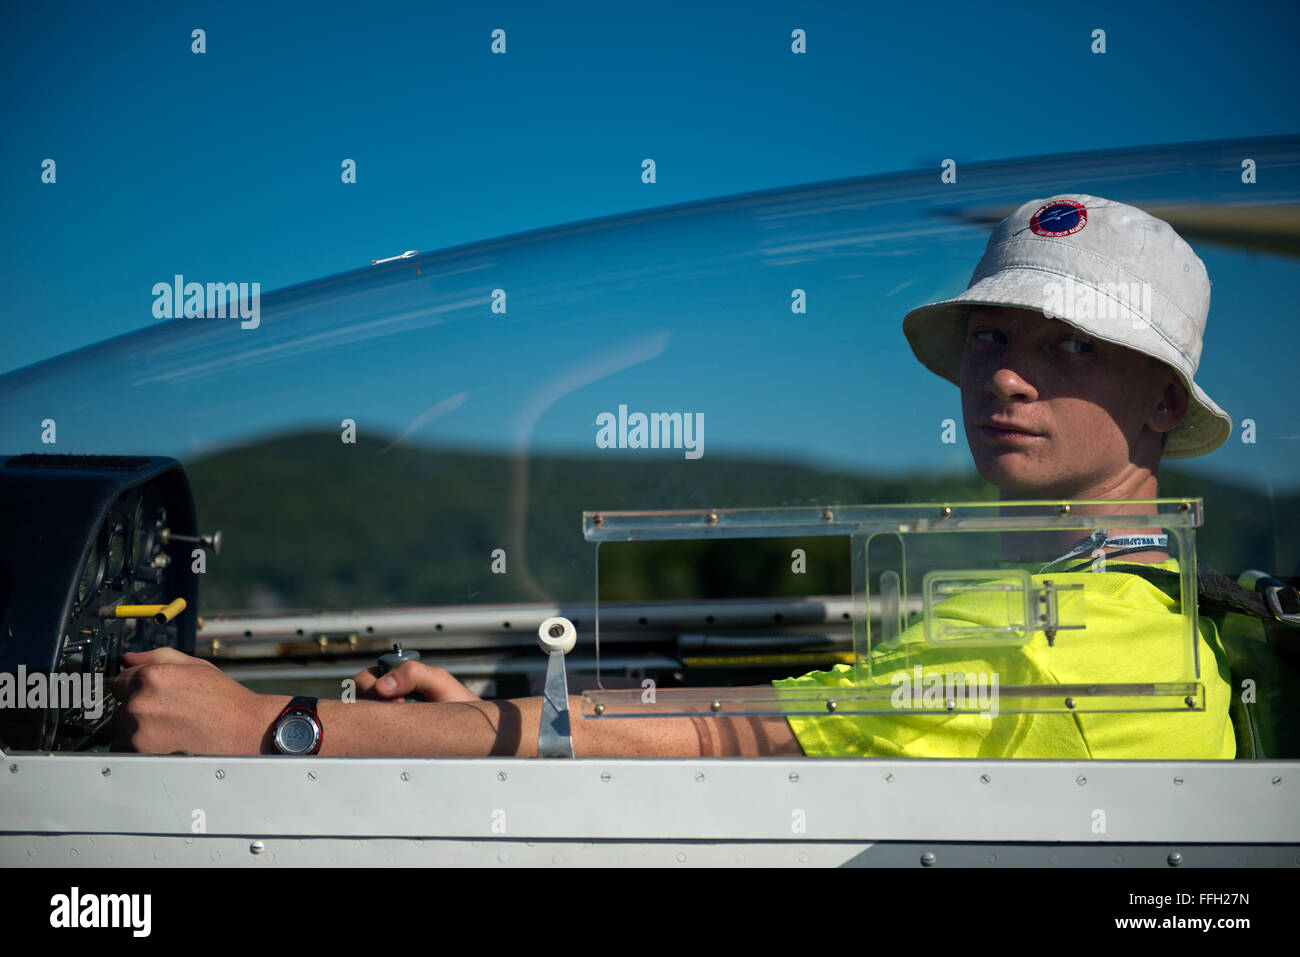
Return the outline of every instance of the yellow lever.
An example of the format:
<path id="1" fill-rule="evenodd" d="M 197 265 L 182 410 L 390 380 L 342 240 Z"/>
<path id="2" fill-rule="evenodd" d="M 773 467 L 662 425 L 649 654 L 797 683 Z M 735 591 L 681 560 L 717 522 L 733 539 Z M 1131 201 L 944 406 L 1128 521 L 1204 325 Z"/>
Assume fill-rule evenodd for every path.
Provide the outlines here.
<path id="1" fill-rule="evenodd" d="M 178 598 L 168 604 L 128 605 L 121 605 L 109 608 L 100 608 L 100 617 L 109 618 L 153 618 L 156 623 L 163 624 L 172 620 L 187 607 L 186 602 L 183 598 Z"/>

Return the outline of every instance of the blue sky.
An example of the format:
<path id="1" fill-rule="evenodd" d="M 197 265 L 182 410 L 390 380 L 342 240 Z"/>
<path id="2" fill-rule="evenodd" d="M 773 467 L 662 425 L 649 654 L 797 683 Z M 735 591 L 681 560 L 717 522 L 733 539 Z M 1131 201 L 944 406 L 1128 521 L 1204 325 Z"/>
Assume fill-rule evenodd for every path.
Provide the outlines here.
<path id="1" fill-rule="evenodd" d="M 1124 146 L 1295 132 L 1294 48 L 1298 25 L 1295 5 L 962 4 L 869 5 L 788 3 L 664 4 L 615 8 L 607 4 L 109 4 L 9 5 L 0 39 L 4 136 L 0 141 L 0 272 L 6 291 L 0 372 L 153 323 L 148 288 L 174 273 L 260 278 L 264 291 L 352 268 L 412 248 L 424 251 L 563 222 L 750 190 L 938 164 Z M 640 182 L 640 160 L 649 155 L 658 161 L 658 183 Z M 358 163 L 358 183 L 341 185 L 338 165 L 346 157 Z M 507 30 L 507 55 L 490 54 L 491 30 Z M 807 31 L 808 54 L 790 54 L 790 31 Z M 57 184 L 41 184 L 41 160 L 57 161 Z M 189 52 L 194 27 L 206 30 L 207 53 Z M 1106 30 L 1106 54 L 1089 52 L 1093 28 Z"/>
<path id="2" fill-rule="evenodd" d="M 1 31 L 0 270 L 7 296 L 0 328 L 0 375 L 107 338 L 155 328 L 153 285 L 173 278 L 260 282 L 263 295 L 414 249 L 423 253 L 565 223 L 802 184 L 918 169 L 937 190 L 939 165 L 1116 149 L 1298 133 L 1293 48 L 1300 17 L 1295 6 L 1190 3 L 1168 10 L 1097 2 L 1036 8 L 945 3 L 875 9 L 857 4 L 512 5 L 182 3 L 11 7 Z M 742 216 L 710 222 L 716 234 L 657 232 L 653 221 L 587 243 L 578 229 L 562 244 L 499 260 L 541 297 L 512 312 L 508 335 L 416 317 L 375 342 L 292 358 L 300 328 L 262 329 L 287 364 L 215 371 L 249 342 L 209 331 L 133 345 L 82 374 L 70 369 L 0 407 L 0 447 L 28 449 L 45 415 L 59 414 L 61 449 L 195 455 L 214 445 L 293 427 L 336 428 L 342 416 L 360 416 L 373 431 L 425 441 L 500 448 L 509 419 L 529 403 L 534 368 L 594 368 L 602 363 L 600 315 L 565 314 L 565 303 L 620 294 L 621 350 L 671 334 L 661 360 L 576 390 L 536 421 L 531 446 L 592 451 L 594 415 L 627 400 L 655 408 L 708 409 L 710 449 L 871 468 L 969 469 L 965 444 L 940 444 L 936 422 L 962 416 L 957 390 L 916 367 L 897 325 L 907 307 L 960 291 L 988 231 L 966 226 L 933 243 L 899 209 L 898 282 L 841 274 L 838 250 L 818 260 L 821 308 L 810 313 L 812 338 L 790 330 L 788 299 L 766 280 L 813 281 L 762 251 L 767 276 L 720 269 L 695 285 L 690 273 L 723 246 L 761 251 L 772 234 Z M 1300 421 L 1293 398 L 1295 258 L 1195 243 L 1216 285 L 1199 382 L 1233 417 L 1258 420 L 1261 438 L 1186 464 L 1278 490 L 1300 479 Z M 1174 202 L 1199 195 L 1238 196 L 1234 163 L 1151 169 L 1132 159 L 1095 181 L 1129 179 L 1128 194 Z M 692 252 L 639 312 L 632 276 L 669 246 Z M 347 332 L 356 317 L 347 296 L 307 318 L 313 339 Z M 455 279 L 438 260 L 440 303 L 482 292 Z M 135 370 L 133 383 L 112 378 L 134 356 L 185 365 Z M 1059 183 L 1040 174 L 1034 196 L 1090 185 L 1089 175 Z M 1297 192 L 1295 167 L 1262 174 L 1274 190 Z M 425 310 L 431 293 L 413 286 L 403 309 Z M 754 382 L 813 383 L 796 397 Z M 806 31 L 807 54 L 790 52 L 793 29 Z M 57 162 L 57 183 L 40 181 L 45 158 Z M 506 30 L 506 55 L 490 52 L 496 28 Z M 657 182 L 642 182 L 643 158 L 656 160 Z M 357 163 L 356 184 L 340 181 L 343 160 Z M 205 30 L 206 53 L 191 53 L 193 29 Z M 327 284 L 302 296 L 322 304 L 334 287 Z M 1095 29 L 1105 30 L 1106 53 L 1092 53 Z M 208 378 L 175 374 L 198 363 Z"/>

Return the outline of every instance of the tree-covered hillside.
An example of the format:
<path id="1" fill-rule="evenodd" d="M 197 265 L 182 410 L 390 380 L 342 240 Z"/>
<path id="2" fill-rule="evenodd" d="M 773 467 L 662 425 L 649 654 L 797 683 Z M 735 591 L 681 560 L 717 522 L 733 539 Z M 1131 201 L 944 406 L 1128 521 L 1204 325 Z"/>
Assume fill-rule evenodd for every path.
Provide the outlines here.
<path id="1" fill-rule="evenodd" d="M 582 510 L 857 504 L 997 499 L 995 488 L 970 475 L 885 477 L 824 470 L 772 460 L 711 457 L 692 461 L 667 454 L 651 459 L 612 452 L 604 456 L 517 456 L 402 445 L 369 438 L 345 446 L 334 432 L 275 437 L 188 463 L 202 531 L 223 531 L 222 554 L 212 557 L 200 591 L 205 612 L 263 609 L 336 609 L 389 605 L 470 604 L 541 600 L 586 601 L 592 598 L 595 548 L 581 537 Z M 848 593 L 848 550 L 842 537 L 802 540 L 751 540 L 602 546 L 602 600 Z M 1202 561 L 1227 572 L 1253 566 L 1293 575 L 1300 551 L 1297 522 L 1282 530 L 1278 517 L 1296 514 L 1297 492 L 1271 503 L 1254 489 L 1195 479 L 1168 465 L 1161 475 L 1162 496 L 1197 495 L 1206 501 L 1207 523 L 1198 536 Z M 791 576 L 791 548 L 808 551 L 807 575 Z M 505 575 L 492 572 L 495 549 L 505 551 Z"/>

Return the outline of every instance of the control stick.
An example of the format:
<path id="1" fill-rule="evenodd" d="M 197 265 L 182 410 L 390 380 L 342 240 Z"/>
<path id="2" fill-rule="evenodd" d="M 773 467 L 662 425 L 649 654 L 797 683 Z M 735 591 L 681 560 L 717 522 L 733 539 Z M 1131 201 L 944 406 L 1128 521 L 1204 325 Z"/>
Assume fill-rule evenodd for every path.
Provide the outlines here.
<path id="1" fill-rule="evenodd" d="M 381 677 L 400 666 L 404 661 L 413 660 L 417 661 L 421 658 L 419 651 L 409 650 L 404 650 L 399 642 L 395 642 L 392 647 L 392 651 L 379 657 L 378 662 L 379 676 Z M 408 702 L 419 702 L 424 700 L 419 695 L 409 695 L 404 699 Z"/>

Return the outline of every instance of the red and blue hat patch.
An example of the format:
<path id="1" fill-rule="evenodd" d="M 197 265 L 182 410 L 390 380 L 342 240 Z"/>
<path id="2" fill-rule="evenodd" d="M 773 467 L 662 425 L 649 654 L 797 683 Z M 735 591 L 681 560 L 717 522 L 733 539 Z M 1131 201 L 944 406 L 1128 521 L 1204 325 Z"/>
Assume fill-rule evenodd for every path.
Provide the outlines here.
<path id="1" fill-rule="evenodd" d="M 1049 202 L 1043 206 L 1031 217 L 1030 227 L 1035 234 L 1047 237 L 1059 237 L 1071 235 L 1083 229 L 1087 222 L 1087 211 L 1085 206 L 1077 202 L 1061 199 L 1057 199 Z"/>

